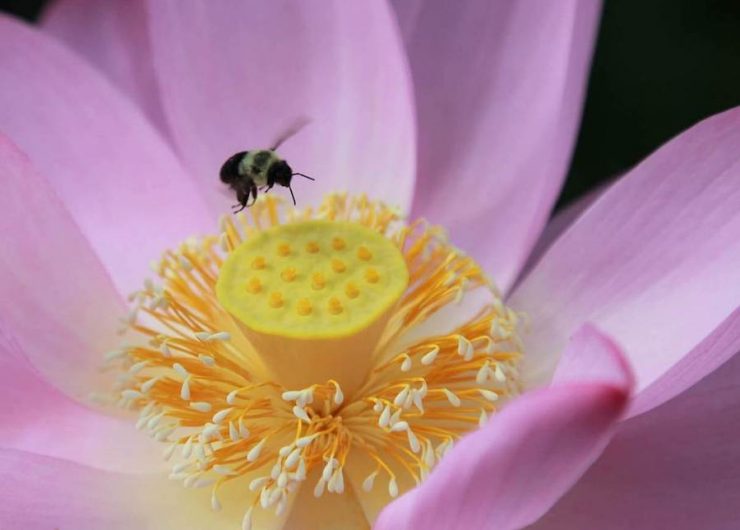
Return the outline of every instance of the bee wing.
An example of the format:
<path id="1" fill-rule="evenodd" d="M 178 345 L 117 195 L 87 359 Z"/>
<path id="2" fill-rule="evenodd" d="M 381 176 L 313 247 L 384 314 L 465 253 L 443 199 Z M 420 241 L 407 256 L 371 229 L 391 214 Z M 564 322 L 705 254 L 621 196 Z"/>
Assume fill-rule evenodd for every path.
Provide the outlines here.
<path id="1" fill-rule="evenodd" d="M 304 127 L 311 122 L 310 118 L 303 116 L 295 121 L 284 133 L 280 135 L 271 148 L 272 152 L 279 148 L 282 143 L 291 137 L 296 134 Z"/>

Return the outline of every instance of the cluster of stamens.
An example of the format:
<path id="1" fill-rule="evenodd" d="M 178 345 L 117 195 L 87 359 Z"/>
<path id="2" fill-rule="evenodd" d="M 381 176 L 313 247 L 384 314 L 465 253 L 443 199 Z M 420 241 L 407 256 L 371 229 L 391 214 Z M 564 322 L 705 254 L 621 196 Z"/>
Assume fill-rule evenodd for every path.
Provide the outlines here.
<path id="1" fill-rule="evenodd" d="M 120 370 L 116 394 L 119 405 L 139 411 L 137 427 L 166 445 L 165 456 L 174 463 L 170 477 L 192 488 L 210 487 L 212 508 L 220 510 L 219 491 L 228 484 L 240 484 L 253 493 L 243 523 L 248 528 L 255 508 L 285 511 L 290 495 L 313 475 L 313 495 L 341 494 L 345 489 L 347 463 L 351 458 L 367 470 L 357 487 L 370 495 L 384 490 L 390 500 L 404 488 L 401 481 L 419 483 L 461 435 L 485 421 L 511 396 L 519 393 L 517 366 L 522 350 L 517 334 L 518 316 L 501 302 L 501 297 L 473 260 L 450 245 L 440 230 L 420 221 L 405 226 L 395 211 L 365 198 L 331 194 L 317 210 L 283 212 L 278 201 L 268 196 L 234 218 L 223 218 L 221 235 L 186 242 L 176 251 L 169 251 L 153 266 L 162 284 L 149 281 L 131 297 L 135 309 L 125 320 L 125 327 L 145 340 L 109 353 L 106 360 Z M 360 386 L 347 393 L 336 379 L 317 381 L 303 388 L 293 388 L 277 380 L 244 332 L 246 322 L 227 311 L 218 295 L 225 260 L 247 241 L 254 240 L 273 227 L 308 222 L 357 224 L 387 238 L 399 251 L 409 275 L 372 354 L 372 367 Z M 375 285 L 384 285 L 387 275 L 369 243 L 350 248 L 347 240 L 336 235 L 326 240 L 268 242 L 273 252 L 252 256 L 237 276 L 242 300 L 260 300 L 256 320 L 268 311 L 289 313 L 288 325 L 306 318 L 330 323 L 346 317 Z M 441 309 L 462 302 L 466 292 L 483 289 L 488 295 L 487 303 L 467 320 L 444 332 L 430 331 L 424 339 L 408 338 Z M 283 260 L 298 253 L 316 257 L 326 249 L 335 252 L 326 258 L 328 268 L 307 273 Z M 301 282 L 304 297 L 289 293 Z M 351 282 L 344 278 L 352 271 L 358 274 Z"/>

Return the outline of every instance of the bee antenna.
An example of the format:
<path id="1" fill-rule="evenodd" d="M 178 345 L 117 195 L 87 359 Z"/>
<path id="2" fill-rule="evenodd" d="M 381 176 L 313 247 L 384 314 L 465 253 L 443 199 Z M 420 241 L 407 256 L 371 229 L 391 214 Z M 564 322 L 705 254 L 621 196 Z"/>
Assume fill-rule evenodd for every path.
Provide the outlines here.
<path id="1" fill-rule="evenodd" d="M 296 200 L 292 189 L 289 185 L 289 190 L 291 194 L 292 199 L 295 207 L 296 204 L 297 206 Z"/>
<path id="2" fill-rule="evenodd" d="M 292 176 L 301 176 L 308 179 L 312 181 L 315 181 L 315 178 L 309 176 L 301 173 L 293 173 Z"/>

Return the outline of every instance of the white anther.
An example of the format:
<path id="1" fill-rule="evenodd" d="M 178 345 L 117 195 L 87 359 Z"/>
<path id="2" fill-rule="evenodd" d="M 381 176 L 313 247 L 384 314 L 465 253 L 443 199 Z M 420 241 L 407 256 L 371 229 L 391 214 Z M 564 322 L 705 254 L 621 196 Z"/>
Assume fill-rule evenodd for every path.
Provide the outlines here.
<path id="1" fill-rule="evenodd" d="M 234 389 L 236 390 L 233 390 L 227 395 L 226 402 L 231 405 L 235 405 L 234 404 L 236 400 L 239 389 Z"/>
<path id="2" fill-rule="evenodd" d="M 506 381 L 506 376 L 500 365 L 496 365 L 496 367 L 494 371 L 494 376 L 496 380 L 500 383 L 502 383 Z"/>
<path id="3" fill-rule="evenodd" d="M 477 372 L 475 381 L 479 385 L 485 384 L 488 379 L 490 372 L 489 361 L 485 361 L 484 363 Z"/>
<path id="4" fill-rule="evenodd" d="M 221 331 L 211 334 L 208 340 L 211 341 L 228 341 L 232 338 L 229 332 Z"/>
<path id="5" fill-rule="evenodd" d="M 405 386 L 396 396 L 393 402 L 394 406 L 401 407 L 404 405 L 409 394 L 409 386 Z"/>
<path id="6" fill-rule="evenodd" d="M 300 458 L 298 464 L 297 470 L 295 474 L 295 479 L 300 481 L 305 480 L 307 472 L 305 460 L 302 458 Z"/>
<path id="7" fill-rule="evenodd" d="M 286 469 L 292 469 L 298 462 L 301 456 L 301 449 L 296 448 L 289 454 L 285 461 L 284 465 Z"/>
<path id="8" fill-rule="evenodd" d="M 323 495 L 326 484 L 326 482 L 322 477 L 316 484 L 313 491 L 314 496 L 317 498 L 321 497 Z"/>
<path id="9" fill-rule="evenodd" d="M 221 511 L 222 507 L 217 495 L 215 488 L 212 492 L 211 497 L 211 507 L 213 511 Z"/>
<path id="10" fill-rule="evenodd" d="M 413 453 L 417 453 L 420 451 L 421 447 L 420 443 L 417 437 L 413 432 L 411 428 L 406 429 L 409 445 Z"/>
<path id="11" fill-rule="evenodd" d="M 202 331 L 198 332 L 195 332 L 194 335 L 197 339 L 204 342 L 209 341 L 212 335 L 210 332 Z"/>
<path id="12" fill-rule="evenodd" d="M 364 480 L 362 484 L 362 488 L 365 492 L 369 492 L 373 489 L 375 479 L 378 475 L 378 471 L 374 471 L 374 472 L 367 476 Z"/>
<path id="13" fill-rule="evenodd" d="M 285 488 L 288 482 L 288 476 L 287 474 L 284 470 L 283 472 L 279 474 L 277 481 L 277 486 L 280 488 Z"/>
<path id="14" fill-rule="evenodd" d="M 432 364 L 436 359 L 439 353 L 440 349 L 436 344 L 432 349 L 421 358 L 421 363 L 426 366 Z"/>
<path id="15" fill-rule="evenodd" d="M 385 428 L 389 423 L 391 413 L 388 405 L 386 405 L 381 414 L 378 421 L 378 425 L 382 428 Z"/>
<path id="16" fill-rule="evenodd" d="M 149 361 L 145 360 L 146 361 L 141 361 L 134 364 L 129 368 L 128 372 L 135 375 L 136 374 L 146 367 L 149 363 Z"/>
<path id="17" fill-rule="evenodd" d="M 206 355 L 200 354 L 198 357 L 202 364 L 206 366 L 211 367 L 215 366 L 215 360 L 213 357 Z"/>
<path id="18" fill-rule="evenodd" d="M 434 449 L 430 441 L 428 439 L 425 446 L 424 456 L 423 458 L 424 462 L 428 468 L 432 468 L 435 463 L 435 454 Z"/>
<path id="19" fill-rule="evenodd" d="M 409 427 L 408 423 L 405 421 L 400 421 L 396 423 L 390 428 L 391 433 L 392 432 L 399 432 L 406 431 Z"/>
<path id="20" fill-rule="evenodd" d="M 442 390 L 450 404 L 455 407 L 459 407 L 461 405 L 461 401 L 459 397 L 451 391 L 445 388 L 442 389 Z"/>
<path id="21" fill-rule="evenodd" d="M 393 425 L 399 422 L 400 420 L 401 415 L 403 411 L 402 409 L 397 409 L 391 416 L 389 420 L 389 425 Z"/>
<path id="22" fill-rule="evenodd" d="M 189 400 L 191 395 L 190 390 L 190 385 L 189 381 L 191 380 L 188 378 L 190 377 L 186 378 L 181 387 L 180 395 L 181 399 L 185 400 Z"/>
<path id="23" fill-rule="evenodd" d="M 265 476 L 254 479 L 250 482 L 249 487 L 250 491 L 256 491 L 261 488 L 271 480 L 270 477 Z"/>
<path id="24" fill-rule="evenodd" d="M 328 481 L 331 477 L 334 469 L 334 463 L 337 461 L 333 458 L 331 458 L 326 464 L 323 469 L 322 472 L 322 478 L 324 481 Z"/>
<path id="25" fill-rule="evenodd" d="M 296 440 L 296 445 L 298 448 L 302 448 L 307 446 L 311 444 L 313 440 L 317 438 L 320 434 L 316 433 L 315 434 L 304 436 Z"/>
<path id="26" fill-rule="evenodd" d="M 171 458 L 175 450 L 175 449 L 180 445 L 176 442 L 166 448 L 163 452 L 163 456 L 165 460 L 165 461 L 169 461 Z"/>
<path id="27" fill-rule="evenodd" d="M 237 475 L 238 473 L 229 467 L 224 465 L 216 464 L 214 465 L 213 466 L 213 470 L 217 473 L 224 476 Z"/>
<path id="28" fill-rule="evenodd" d="M 224 409 L 220 411 L 213 415 L 212 421 L 217 424 L 220 423 L 225 420 L 228 415 L 235 409 L 233 407 L 231 408 Z"/>
<path id="29" fill-rule="evenodd" d="M 423 398 L 426 392 L 424 391 L 414 391 L 413 394 L 413 402 L 414 404 L 421 413 L 424 413 Z"/>
<path id="30" fill-rule="evenodd" d="M 393 498 L 397 497 L 399 492 L 397 483 L 395 477 L 393 477 L 389 480 L 388 489 L 389 495 Z"/>
<path id="31" fill-rule="evenodd" d="M 407 372 L 411 370 L 412 366 L 412 362 L 411 358 L 407 355 L 404 355 L 404 359 L 401 364 L 400 368 L 402 372 Z"/>
<path id="32" fill-rule="evenodd" d="M 265 487 L 261 490 L 260 495 L 260 506 L 264 509 L 268 507 L 269 505 L 270 493 L 270 489 L 266 487 Z"/>
<path id="33" fill-rule="evenodd" d="M 172 354 L 170 349 L 168 345 L 164 342 L 162 342 L 159 347 L 159 351 L 161 352 L 164 357 L 168 358 L 172 357 Z"/>
<path id="34" fill-rule="evenodd" d="M 153 387 L 161 378 L 161 376 L 156 376 L 142 383 L 141 387 L 141 391 L 145 393 L 148 393 Z"/>
<path id="35" fill-rule="evenodd" d="M 239 432 L 241 436 L 243 439 L 247 439 L 249 437 L 250 433 L 249 429 L 247 427 L 244 422 L 243 418 L 240 418 L 238 423 L 239 427 Z"/>
<path id="36" fill-rule="evenodd" d="M 483 409 L 481 409 L 478 422 L 479 426 L 479 427 L 483 427 L 486 423 L 488 419 L 487 412 Z"/>
<path id="37" fill-rule="evenodd" d="M 159 423 L 166 413 L 164 411 L 150 417 L 146 424 L 147 429 L 152 430 L 154 430 L 159 424 Z"/>
<path id="38" fill-rule="evenodd" d="M 205 439 L 204 441 L 210 440 L 210 439 L 219 435 L 220 433 L 220 426 L 212 423 L 208 423 L 203 427 L 202 435 Z"/>
<path id="39" fill-rule="evenodd" d="M 212 410 L 212 406 L 210 403 L 206 402 L 191 402 L 189 405 L 190 408 L 200 412 L 206 413 Z"/>
<path id="40" fill-rule="evenodd" d="M 375 402 L 373 406 L 373 411 L 376 413 L 380 414 L 383 409 L 383 403 L 380 401 L 375 401 Z"/>
<path id="41" fill-rule="evenodd" d="M 283 496 L 279 501 L 276 507 L 275 512 L 276 516 L 281 516 L 284 512 L 287 506 L 287 499 L 284 493 Z"/>
<path id="42" fill-rule="evenodd" d="M 282 465 L 278 462 L 273 465 L 273 466 L 271 470 L 270 476 L 272 480 L 277 480 L 282 470 Z"/>
<path id="43" fill-rule="evenodd" d="M 335 391 L 334 398 L 334 402 L 336 405 L 340 405 L 343 403 L 344 399 L 344 395 L 339 385 L 340 384 L 335 384 L 336 389 Z"/>
<path id="44" fill-rule="evenodd" d="M 247 461 L 252 462 L 258 459 L 261 452 L 267 440 L 266 438 L 265 438 L 255 445 L 247 454 Z"/>
<path id="45" fill-rule="evenodd" d="M 241 529 L 242 530 L 252 530 L 252 513 L 253 507 L 250 507 L 246 512 L 242 520 Z"/>
<path id="46" fill-rule="evenodd" d="M 302 407 L 313 402 L 313 389 L 309 387 L 309 388 L 305 389 L 301 391 L 299 396 L 296 401 L 298 405 Z"/>
<path id="47" fill-rule="evenodd" d="M 132 400 L 141 398 L 146 397 L 141 392 L 136 390 L 130 389 L 126 389 L 121 392 L 121 395 L 123 399 L 128 400 Z"/>
<path id="48" fill-rule="evenodd" d="M 328 491 L 340 494 L 344 492 L 344 480 L 343 473 L 341 468 L 338 468 L 331 477 L 328 483 Z"/>
<path id="49" fill-rule="evenodd" d="M 293 407 L 292 411 L 295 416 L 303 421 L 307 423 L 308 423 L 312 422 L 306 411 L 301 407 L 297 405 Z"/>
<path id="50" fill-rule="evenodd" d="M 173 363 L 172 367 L 182 378 L 186 378 L 189 376 L 189 372 L 179 363 Z"/>
<path id="51" fill-rule="evenodd" d="M 293 444 L 289 445 L 287 445 L 280 448 L 278 452 L 278 453 L 280 457 L 285 458 L 293 449 Z"/>
<path id="52" fill-rule="evenodd" d="M 235 442 L 239 441 L 240 437 L 238 430 L 235 423 L 231 420 L 229 423 L 229 437 L 232 442 Z"/>
<path id="53" fill-rule="evenodd" d="M 191 454 L 192 454 L 193 442 L 193 438 L 191 435 L 186 441 L 186 442 L 183 446 L 181 453 L 182 457 L 186 459 L 190 458 Z"/>
<path id="54" fill-rule="evenodd" d="M 287 391 L 283 392 L 281 396 L 283 400 L 290 402 L 292 401 L 296 401 L 301 395 L 302 391 L 298 390 L 290 390 L 292 391 Z"/>
<path id="55" fill-rule="evenodd" d="M 128 350 L 121 348 L 104 353 L 104 361 L 108 362 L 124 357 L 128 352 Z"/>
<path id="56" fill-rule="evenodd" d="M 483 397 L 487 400 L 491 402 L 496 402 L 499 398 L 499 394 L 490 390 L 482 389 L 478 389 L 478 390 Z"/>

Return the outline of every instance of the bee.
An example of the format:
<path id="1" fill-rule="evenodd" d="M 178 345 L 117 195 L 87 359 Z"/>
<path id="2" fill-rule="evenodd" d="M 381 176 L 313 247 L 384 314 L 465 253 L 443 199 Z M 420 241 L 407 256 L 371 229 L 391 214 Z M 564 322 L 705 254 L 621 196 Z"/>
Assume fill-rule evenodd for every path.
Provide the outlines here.
<path id="1" fill-rule="evenodd" d="M 238 203 L 232 207 L 236 213 L 254 204 L 258 196 L 259 191 L 266 193 L 276 184 L 287 187 L 290 191 L 294 206 L 296 202 L 290 182 L 295 175 L 314 181 L 315 179 L 305 174 L 294 172 L 288 163 L 283 159 L 279 157 L 276 151 L 283 142 L 298 132 L 306 124 L 304 122 L 284 133 L 269 149 L 263 149 L 239 152 L 226 159 L 220 170 L 220 180 L 235 192 Z M 251 204 L 248 202 L 252 198 Z"/>

